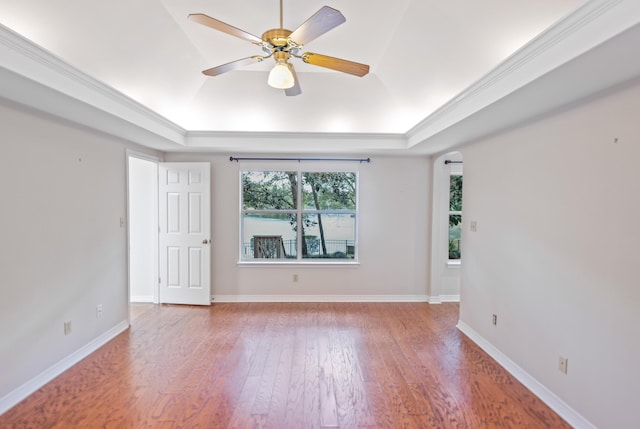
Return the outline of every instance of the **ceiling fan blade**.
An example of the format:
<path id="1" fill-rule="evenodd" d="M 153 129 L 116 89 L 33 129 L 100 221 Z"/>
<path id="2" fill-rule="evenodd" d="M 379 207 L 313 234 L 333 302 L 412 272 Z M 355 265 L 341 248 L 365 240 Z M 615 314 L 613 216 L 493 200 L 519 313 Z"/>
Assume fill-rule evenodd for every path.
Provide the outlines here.
<path id="1" fill-rule="evenodd" d="M 292 64 L 288 63 L 287 62 L 289 69 L 290 70 L 294 78 L 294 83 L 293 87 L 285 89 L 285 95 L 288 96 L 296 96 L 301 94 L 301 89 L 297 75 L 294 68 Z"/>
<path id="2" fill-rule="evenodd" d="M 265 57 L 257 56 L 253 56 L 234 61 L 215 67 L 205 70 L 202 73 L 208 76 L 216 76 L 242 67 L 262 61 Z"/>
<path id="3" fill-rule="evenodd" d="M 301 46 L 306 44 L 346 21 L 346 18 L 337 10 L 327 6 L 324 6 L 295 30 L 288 38 L 297 45 Z"/>
<path id="4" fill-rule="evenodd" d="M 237 28 L 229 24 L 223 22 L 204 14 L 199 13 L 188 15 L 188 19 L 217 30 L 253 43 L 262 44 L 262 39 L 254 35 Z"/>
<path id="5" fill-rule="evenodd" d="M 361 77 L 369 73 L 369 67 L 368 65 L 350 61 L 333 57 L 309 52 L 305 52 L 302 56 L 303 61 L 309 64 L 327 68 Z"/>

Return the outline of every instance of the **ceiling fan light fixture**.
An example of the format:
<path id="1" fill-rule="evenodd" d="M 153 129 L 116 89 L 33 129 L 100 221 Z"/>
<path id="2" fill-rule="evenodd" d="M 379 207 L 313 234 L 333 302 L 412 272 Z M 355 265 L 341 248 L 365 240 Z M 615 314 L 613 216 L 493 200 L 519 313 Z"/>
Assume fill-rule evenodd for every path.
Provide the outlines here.
<path id="1" fill-rule="evenodd" d="M 274 88 L 281 89 L 287 89 L 293 87 L 295 82 L 294 77 L 286 61 L 277 61 L 275 65 L 269 74 L 268 81 L 268 85 Z"/>

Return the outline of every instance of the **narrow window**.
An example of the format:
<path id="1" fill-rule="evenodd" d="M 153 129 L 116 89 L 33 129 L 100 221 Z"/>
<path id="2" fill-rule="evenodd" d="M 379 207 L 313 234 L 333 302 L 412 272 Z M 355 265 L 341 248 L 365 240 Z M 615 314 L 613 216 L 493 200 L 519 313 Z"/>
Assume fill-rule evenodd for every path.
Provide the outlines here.
<path id="1" fill-rule="evenodd" d="M 461 255 L 460 247 L 462 212 L 462 190 L 463 176 L 460 174 L 450 174 L 449 199 L 449 214 L 448 255 L 449 260 L 459 260 Z"/>

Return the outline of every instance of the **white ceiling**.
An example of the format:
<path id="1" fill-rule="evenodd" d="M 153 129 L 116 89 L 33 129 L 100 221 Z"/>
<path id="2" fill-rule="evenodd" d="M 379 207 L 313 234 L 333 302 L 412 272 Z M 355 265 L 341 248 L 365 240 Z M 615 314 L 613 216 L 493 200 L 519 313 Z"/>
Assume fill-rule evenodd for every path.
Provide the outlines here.
<path id="1" fill-rule="evenodd" d="M 103 2 L 80 0 L 0 0 L 0 23 L 74 68 L 123 94 L 170 121 L 191 136 L 190 146 L 202 149 L 226 149 L 219 139 L 239 138 L 238 149 L 255 150 L 251 143 L 242 143 L 256 132 L 302 136 L 331 135 L 344 137 L 350 150 L 411 147 L 411 134 L 436 134 L 449 126 L 437 123 L 444 110 L 491 87 L 498 79 L 507 86 L 493 95 L 495 101 L 572 58 L 554 56 L 553 49 L 587 17 L 595 22 L 623 3 L 633 6 L 633 2 L 604 0 L 482 0 L 396 0 L 302 1 L 284 0 L 284 27 L 293 30 L 325 4 L 341 11 L 347 21 L 309 44 L 305 50 L 369 64 L 371 73 L 361 78 L 302 63 L 293 58 L 303 93 L 296 97 L 288 97 L 265 82 L 273 61 L 269 60 L 215 77 L 202 76 L 201 70 L 262 52 L 256 45 L 187 20 L 188 13 L 204 13 L 256 35 L 279 26 L 279 0 L 115 0 Z M 584 41 L 585 49 L 596 45 L 637 22 L 637 16 L 623 27 L 602 32 L 597 39 Z M 533 73 L 523 74 L 519 83 L 507 81 L 518 77 L 514 71 L 526 60 Z M 547 68 L 534 64 L 543 51 L 551 57 Z M 584 47 L 565 43 L 575 58 Z M 19 67 L 11 65 L 7 54 L 4 67 L 25 74 Z M 369 142 L 379 136 L 382 142 L 362 143 L 363 135 Z M 323 151 L 311 142 L 309 150 Z"/>

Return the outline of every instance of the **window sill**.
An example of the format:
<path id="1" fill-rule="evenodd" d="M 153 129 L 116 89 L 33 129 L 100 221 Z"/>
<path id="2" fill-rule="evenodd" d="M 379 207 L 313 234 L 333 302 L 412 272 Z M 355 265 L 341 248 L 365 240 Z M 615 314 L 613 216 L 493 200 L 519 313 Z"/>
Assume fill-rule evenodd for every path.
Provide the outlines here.
<path id="1" fill-rule="evenodd" d="M 461 264 L 461 261 L 459 260 L 448 260 L 447 263 L 447 267 L 450 268 L 460 268 Z"/>
<path id="2" fill-rule="evenodd" d="M 240 267 L 291 267 L 310 266 L 314 267 L 327 266 L 335 267 L 339 266 L 346 267 L 355 267 L 361 264 L 357 261 L 298 261 L 294 262 L 286 261 L 281 262 L 269 261 L 238 261 L 237 264 Z"/>

